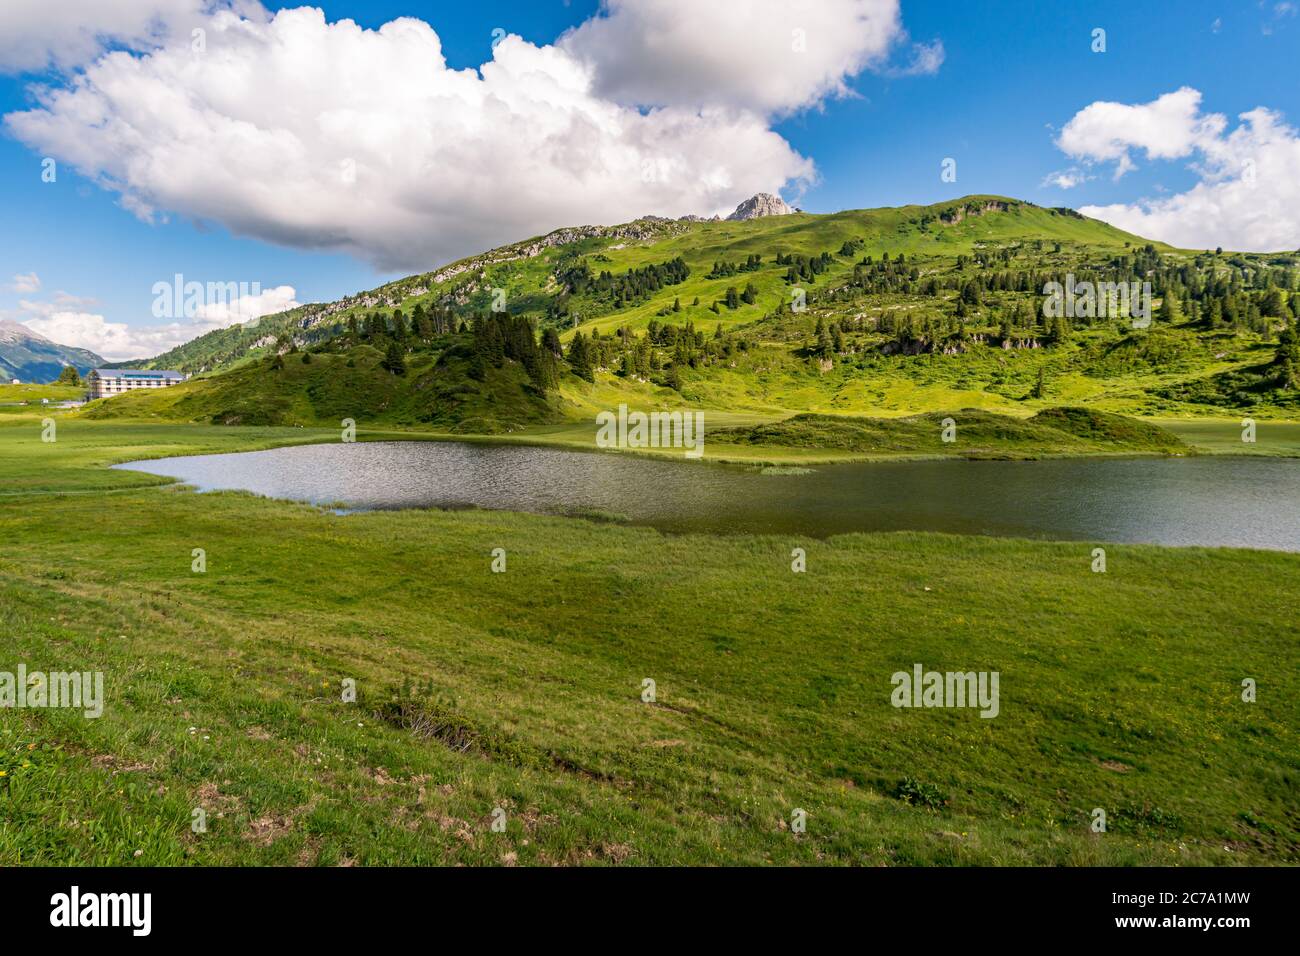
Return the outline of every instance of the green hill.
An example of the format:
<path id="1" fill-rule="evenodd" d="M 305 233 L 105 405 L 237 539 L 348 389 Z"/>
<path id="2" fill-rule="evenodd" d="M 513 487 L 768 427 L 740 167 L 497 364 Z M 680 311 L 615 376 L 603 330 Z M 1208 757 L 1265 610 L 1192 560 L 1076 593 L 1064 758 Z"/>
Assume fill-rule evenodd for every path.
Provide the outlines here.
<path id="1" fill-rule="evenodd" d="M 725 429 L 709 434 L 709 442 L 837 450 L 865 454 L 890 453 L 934 454 L 945 424 L 952 420 L 952 452 L 974 458 L 1012 458 L 1026 455 L 1108 453 L 1186 453 L 1190 450 L 1180 438 L 1159 427 L 1121 416 L 1077 408 L 1050 408 L 1024 420 L 968 408 L 952 415 L 930 413 L 898 419 L 879 419 L 803 414 L 775 423 L 744 428 Z"/>
<path id="2" fill-rule="evenodd" d="M 88 415 L 233 422 L 323 423 L 350 409 L 355 420 L 489 431 L 583 419 L 602 407 L 683 405 L 777 421 L 799 413 L 888 417 L 970 408 L 1023 417 L 1060 405 L 1131 415 L 1179 417 L 1247 411 L 1258 417 L 1293 417 L 1300 408 L 1295 337 L 1298 256 L 1185 251 L 1155 244 L 1074 212 L 993 196 L 974 196 L 934 205 L 706 222 L 649 218 L 613 227 L 573 227 L 507 246 L 326 305 L 313 305 L 211 333 L 144 364 L 198 374 L 180 393 L 118 398 Z M 492 314 L 531 325 L 534 352 L 540 335 L 560 362 L 545 382 L 475 330 Z M 1149 292 L 1139 317 L 1072 299 L 1063 315 L 1049 315 L 1044 292 L 1051 284 L 1112 283 Z M 384 363 L 396 347 L 410 372 L 395 376 Z M 292 350 L 309 351 L 320 365 L 302 371 Z M 269 363 L 278 353 L 287 369 L 272 375 Z"/>
<path id="3" fill-rule="evenodd" d="M 136 366 L 206 372 L 273 348 L 276 339 L 289 336 L 303 346 L 327 339 L 346 326 L 349 318 L 378 309 L 450 307 L 462 319 L 491 309 L 494 289 L 504 289 L 506 306 L 512 313 L 536 315 L 543 323 L 571 330 L 574 313 L 583 327 L 643 327 L 659 308 L 661 299 L 611 310 L 588 296 L 560 296 L 555 272 L 585 257 L 595 269 L 618 273 L 681 256 L 692 270 L 692 277 L 675 292 L 689 301 L 698 295 L 704 305 L 691 315 L 707 317 L 709 302 L 723 298 L 733 280 L 707 277 L 714 261 L 741 258 L 753 253 L 771 258 L 776 252 L 811 256 L 858 239 L 877 251 L 955 257 L 988 242 L 1025 237 L 1111 248 L 1143 244 L 1145 240 L 1069 210 L 1055 210 L 997 196 L 973 196 L 934 205 L 846 211 L 827 215 L 799 214 L 742 221 L 704 222 L 648 218 L 612 227 L 585 226 L 562 229 L 449 264 L 431 272 L 415 275 L 331 303 L 306 305 L 250 323 L 216 330 Z M 766 268 L 753 276 L 754 283 L 771 298 L 722 317 L 725 325 L 737 325 L 761 317 L 768 305 L 782 306 L 788 297 L 779 276 L 784 269 Z M 556 298 L 564 299 L 563 309 L 556 309 Z"/>
<path id="4" fill-rule="evenodd" d="M 562 420 L 559 398 L 540 393 L 517 366 L 489 367 L 482 382 L 469 375 L 470 354 L 464 342 L 450 342 L 444 350 L 419 352 L 400 376 L 384 366 L 385 356 L 370 345 L 360 344 L 341 354 L 301 352 L 248 361 L 222 374 L 197 378 L 162 391 L 136 392 L 91 404 L 86 417 L 211 423 L 230 425 L 338 425 L 344 418 L 367 424 L 425 425 L 487 433 L 514 431 L 523 426 Z"/>

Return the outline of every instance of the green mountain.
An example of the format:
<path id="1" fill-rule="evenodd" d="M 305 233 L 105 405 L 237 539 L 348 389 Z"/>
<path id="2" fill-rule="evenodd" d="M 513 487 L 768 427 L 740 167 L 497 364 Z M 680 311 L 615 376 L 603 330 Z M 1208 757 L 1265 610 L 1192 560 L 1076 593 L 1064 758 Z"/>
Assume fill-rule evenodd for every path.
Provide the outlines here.
<path id="1" fill-rule="evenodd" d="M 616 226 L 567 227 L 328 304 L 313 304 L 206 335 L 141 365 L 182 369 L 198 377 L 165 393 L 117 397 L 89 414 L 225 422 L 333 424 L 340 418 L 483 432 L 585 419 L 602 407 L 687 405 L 775 421 L 802 413 L 886 417 L 968 408 L 1022 417 L 1056 406 L 1087 406 L 1115 413 L 1175 416 L 1247 411 L 1257 415 L 1292 416 L 1300 406 L 1296 321 L 1298 256 L 1179 250 L 1142 239 L 1068 209 L 1049 209 L 998 196 L 973 196 L 934 205 L 717 221 L 649 217 Z M 1068 297 L 1054 313 L 1044 293 L 1054 283 L 1073 291 L 1102 281 L 1132 292 L 1146 308 L 1124 311 L 1116 300 Z"/>

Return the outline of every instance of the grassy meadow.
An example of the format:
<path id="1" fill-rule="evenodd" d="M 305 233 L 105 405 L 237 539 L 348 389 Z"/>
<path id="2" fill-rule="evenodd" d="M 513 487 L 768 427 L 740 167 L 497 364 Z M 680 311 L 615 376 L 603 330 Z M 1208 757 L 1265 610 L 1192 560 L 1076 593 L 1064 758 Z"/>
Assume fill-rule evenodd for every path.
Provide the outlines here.
<path id="1" fill-rule="evenodd" d="M 1068 211 L 981 195 L 930 206 L 719 222 L 652 220 L 532 239 L 350 297 L 216 330 L 143 364 L 192 372 L 190 381 L 57 411 L 38 402 L 79 396 L 45 385 L 0 388 L 0 671 L 103 671 L 107 701 L 99 720 L 68 710 L 0 709 L 0 865 L 354 864 L 1243 865 L 1300 863 L 1299 554 L 1106 544 L 1106 573 L 1093 572 L 1094 545 L 898 532 L 830 537 L 675 535 L 609 522 L 486 511 L 401 510 L 351 513 L 234 493 L 199 494 L 167 479 L 108 467 L 129 460 L 335 441 L 350 418 L 361 440 L 414 439 L 531 443 L 594 452 L 600 411 L 702 410 L 705 460 L 785 470 L 859 459 L 1239 454 L 1300 457 L 1294 257 L 1169 249 Z M 1153 278 L 1155 320 L 1141 327 L 1119 315 L 1047 322 L 1043 281 L 1063 275 Z M 1000 711 L 892 707 L 893 674 L 924 670 L 999 673 Z M 1244 418 L 1256 419 L 1255 442 L 1242 441 Z"/>
<path id="2" fill-rule="evenodd" d="M 1091 573 L 1091 545 L 918 534 L 845 535 L 828 540 L 684 535 L 512 513 L 411 511 L 348 514 L 237 493 L 198 494 L 148 475 L 107 470 L 112 461 L 337 439 L 336 429 L 224 427 L 58 418 L 57 442 L 42 443 L 39 412 L 0 420 L 0 669 L 103 671 L 106 707 L 97 721 L 68 710 L 0 710 L 0 865 L 35 864 L 858 864 L 1275 864 L 1300 862 L 1296 589 L 1300 555 L 1107 544 L 1108 572 Z M 890 675 L 918 663 L 931 670 L 998 670 L 1001 712 L 892 708 Z M 1182 435 L 1190 443 L 1229 449 L 1234 421 Z M 791 572 L 794 547 L 807 549 L 807 572 Z M 1257 702 L 1241 701 L 1242 679 L 1258 681 Z M 1107 833 L 1089 829 L 1096 807 L 1107 811 Z M 506 549 L 506 572 L 492 573 L 493 548 Z M 806 832 L 791 832 L 795 810 L 807 812 Z M 207 571 L 193 572 L 193 549 L 204 549 Z M 644 679 L 655 681 L 656 701 L 642 701 Z"/>

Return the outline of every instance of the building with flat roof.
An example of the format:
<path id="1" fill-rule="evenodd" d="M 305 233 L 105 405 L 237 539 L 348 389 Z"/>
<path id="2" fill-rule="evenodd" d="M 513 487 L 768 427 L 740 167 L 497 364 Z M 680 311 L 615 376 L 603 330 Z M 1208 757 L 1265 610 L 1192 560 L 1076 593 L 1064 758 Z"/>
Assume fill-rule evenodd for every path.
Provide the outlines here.
<path id="1" fill-rule="evenodd" d="M 123 369 L 92 369 L 86 377 L 89 400 L 114 396 L 132 390 L 143 388 L 160 388 L 175 385 L 185 380 L 185 376 L 176 371 L 166 370 Z"/>

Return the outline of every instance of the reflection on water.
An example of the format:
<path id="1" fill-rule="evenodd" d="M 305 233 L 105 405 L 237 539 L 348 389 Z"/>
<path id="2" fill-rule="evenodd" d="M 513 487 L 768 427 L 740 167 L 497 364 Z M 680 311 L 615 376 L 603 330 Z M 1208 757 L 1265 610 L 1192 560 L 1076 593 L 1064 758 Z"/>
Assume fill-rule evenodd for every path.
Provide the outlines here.
<path id="1" fill-rule="evenodd" d="M 1208 457 L 1184 459 L 1077 459 L 1030 462 L 952 461 L 844 464 L 817 468 L 810 474 L 784 475 L 690 463 L 517 446 L 418 441 L 297 446 L 258 452 L 174 458 L 116 466 L 179 478 L 204 490 L 240 489 L 270 496 L 364 508 L 475 506 L 544 513 L 604 512 L 664 530 L 800 534 L 819 537 L 852 531 L 927 530 L 961 533 L 1191 545 L 1225 545 L 1300 551 L 1300 462 L 1284 459 Z"/>

